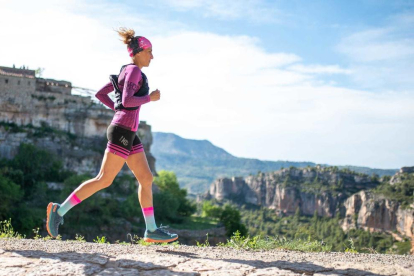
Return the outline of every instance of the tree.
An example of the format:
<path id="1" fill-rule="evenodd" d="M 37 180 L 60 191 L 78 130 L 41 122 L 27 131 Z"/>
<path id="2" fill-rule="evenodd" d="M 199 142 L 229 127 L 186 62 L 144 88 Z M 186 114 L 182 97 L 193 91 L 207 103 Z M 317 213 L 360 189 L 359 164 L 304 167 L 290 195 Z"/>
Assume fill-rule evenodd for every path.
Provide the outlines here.
<path id="1" fill-rule="evenodd" d="M 156 208 L 155 217 L 159 224 L 164 221 L 168 221 L 174 223 L 181 223 L 183 220 L 183 218 L 177 215 L 180 204 L 179 200 L 170 193 L 164 191 L 160 191 L 162 192 L 154 194 L 154 205 Z"/>
<path id="2" fill-rule="evenodd" d="M 20 201 L 23 196 L 23 192 L 20 188 L 20 186 L 16 184 L 9 179 L 0 174 L 0 192 L 1 190 L 0 197 L 0 220 L 4 220 L 8 219 L 12 217 L 12 212 L 14 208 L 10 208 Z"/>
<path id="3" fill-rule="evenodd" d="M 246 226 L 243 224 L 241 222 L 240 212 L 235 208 L 228 204 L 227 203 L 224 207 L 224 208 L 220 217 L 220 220 L 224 225 L 226 229 L 226 234 L 229 238 L 230 237 L 238 230 L 240 232 L 241 236 L 246 236 L 248 232 Z"/>
<path id="4" fill-rule="evenodd" d="M 35 75 L 37 78 L 41 78 L 45 69 L 44 68 L 40 68 L 40 67 L 35 70 Z"/>
<path id="5" fill-rule="evenodd" d="M 154 178 L 154 183 L 158 186 L 162 194 L 163 193 L 169 194 L 178 202 L 178 206 L 176 212 L 178 216 L 187 217 L 192 215 L 196 210 L 196 204 L 191 202 L 186 198 L 187 194 L 187 189 L 180 189 L 175 173 L 163 170 L 158 173 L 158 177 Z M 168 208 L 165 204 L 159 201 L 161 198 L 166 199 L 170 197 L 166 196 L 157 196 L 156 198 L 154 194 L 154 203 L 157 197 L 156 203 L 164 206 Z M 171 200 L 167 202 L 169 202 L 175 206 L 175 202 L 174 204 Z M 169 212 L 168 209 L 164 211 Z M 174 219 L 173 216 L 169 218 Z"/>
<path id="6" fill-rule="evenodd" d="M 218 206 L 212 204 L 211 201 L 205 201 L 203 202 L 202 211 L 202 216 L 207 217 L 216 218 L 220 218 L 221 214 L 223 211 L 223 209 Z"/>

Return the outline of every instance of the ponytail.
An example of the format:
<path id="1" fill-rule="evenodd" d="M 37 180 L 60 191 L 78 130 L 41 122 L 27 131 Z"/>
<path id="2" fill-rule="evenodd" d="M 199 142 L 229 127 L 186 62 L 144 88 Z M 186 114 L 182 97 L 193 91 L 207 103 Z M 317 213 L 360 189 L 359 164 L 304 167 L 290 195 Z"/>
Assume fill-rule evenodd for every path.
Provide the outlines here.
<path id="1" fill-rule="evenodd" d="M 133 29 L 129 29 L 124 27 L 120 27 L 116 32 L 118 33 L 121 38 L 121 42 L 122 40 L 125 44 L 130 45 L 132 40 L 135 36 L 135 31 Z"/>

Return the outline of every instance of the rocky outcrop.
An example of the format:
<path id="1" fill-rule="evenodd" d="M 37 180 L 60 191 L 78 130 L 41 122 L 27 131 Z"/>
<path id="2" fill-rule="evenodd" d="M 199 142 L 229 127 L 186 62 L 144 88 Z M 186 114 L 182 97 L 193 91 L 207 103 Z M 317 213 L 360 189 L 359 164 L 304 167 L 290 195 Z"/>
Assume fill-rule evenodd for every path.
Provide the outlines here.
<path id="1" fill-rule="evenodd" d="M 217 179 L 210 187 L 208 194 L 205 198 L 214 198 L 218 200 L 228 199 L 240 203 L 246 203 L 260 206 L 264 206 L 285 214 L 294 214 L 298 207 L 303 215 L 312 215 L 316 210 L 320 216 L 326 216 L 333 217 L 339 210 L 339 204 L 346 199 L 346 191 L 356 191 L 375 187 L 379 183 L 371 181 L 370 177 L 365 175 L 349 172 L 345 172 L 332 168 L 315 167 L 303 168 L 293 168 L 284 169 L 270 173 L 261 173 L 256 176 L 249 176 L 244 179 L 239 177 Z"/>
<path id="2" fill-rule="evenodd" d="M 348 230 L 352 228 L 362 228 L 371 231 L 378 231 L 395 232 L 408 237 L 414 237 L 414 205 L 410 208 L 403 208 L 398 202 L 390 200 L 381 195 L 378 195 L 368 191 L 362 191 L 349 197 L 343 204 L 346 210 L 345 217 L 341 225 L 344 230 Z"/>
<path id="3" fill-rule="evenodd" d="M 402 181 L 402 177 L 405 173 L 410 174 L 414 174 L 414 167 L 403 167 L 394 175 L 393 175 L 390 181 L 390 184 L 393 185 Z"/>
<path id="4" fill-rule="evenodd" d="M 209 191 L 205 198 L 214 198 L 220 201 L 225 200 L 230 200 L 239 204 L 252 204 L 273 209 L 278 213 L 293 215 L 298 208 L 303 215 L 313 215 L 315 211 L 321 216 L 332 217 L 339 213 L 344 218 L 341 225 L 345 231 L 355 227 L 373 231 L 385 231 L 393 234 L 396 238 L 409 237 L 414 238 L 414 202 L 410 207 L 403 206 L 396 201 L 388 199 L 382 195 L 373 193 L 369 190 L 379 185 L 377 178 L 344 170 L 339 171 L 334 168 L 317 168 L 296 168 L 284 169 L 270 173 L 261 173 L 256 176 L 251 176 L 244 178 L 221 178 L 212 183 Z M 414 167 L 406 167 L 391 178 L 390 184 L 394 185 L 400 182 L 404 174 L 414 172 Z"/>

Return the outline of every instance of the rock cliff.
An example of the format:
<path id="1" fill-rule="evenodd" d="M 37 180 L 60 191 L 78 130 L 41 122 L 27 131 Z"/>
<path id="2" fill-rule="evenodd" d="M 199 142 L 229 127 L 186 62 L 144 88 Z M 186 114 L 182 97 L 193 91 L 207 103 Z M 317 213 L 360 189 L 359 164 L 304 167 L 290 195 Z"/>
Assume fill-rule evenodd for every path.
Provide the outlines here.
<path id="1" fill-rule="evenodd" d="M 261 173 L 256 176 L 249 176 L 245 178 L 235 177 L 231 179 L 225 178 L 217 179 L 210 187 L 207 198 L 215 198 L 219 200 L 228 199 L 241 203 L 248 203 L 260 206 L 264 206 L 289 215 L 294 213 L 298 207 L 304 215 L 312 215 L 316 209 L 320 216 L 328 216 L 333 217 L 339 209 L 339 203 L 344 201 L 348 195 L 359 190 L 372 188 L 379 184 L 377 182 L 373 182 L 369 176 L 344 170 L 340 171 L 334 168 L 319 167 L 295 168 L 284 169 L 269 173 Z"/>
<path id="2" fill-rule="evenodd" d="M 105 131 L 98 136 L 84 137 L 80 137 L 67 132 L 59 131 L 43 124 L 43 127 L 34 127 L 29 125 L 18 126 L 14 124 L 0 122 L 0 158 L 12 159 L 16 154 L 21 143 L 33 144 L 38 147 L 49 151 L 57 155 L 62 162 L 65 169 L 77 172 L 79 174 L 87 173 L 94 175 L 99 172 L 104 151 L 105 151 L 107 140 Z M 142 121 L 139 126 L 138 134 L 141 138 L 150 168 L 154 175 L 156 175 L 155 164 L 155 160 L 150 151 L 152 140 L 151 126 Z M 128 170 L 125 165 L 124 170 Z"/>
<path id="3" fill-rule="evenodd" d="M 400 239 L 404 236 L 414 238 L 414 204 L 407 208 L 405 208 L 395 201 L 389 199 L 380 194 L 378 194 L 368 191 L 361 191 L 346 199 L 343 205 L 346 211 L 345 212 L 345 217 L 341 225 L 344 230 L 347 230 L 353 228 L 362 228 L 369 231 L 384 231 L 392 234 L 396 239 Z"/>
<path id="4" fill-rule="evenodd" d="M 305 215 L 313 215 L 315 211 L 321 216 L 333 217 L 338 213 L 344 218 L 341 225 L 344 230 L 356 227 L 372 231 L 385 231 L 393 234 L 398 238 L 403 236 L 414 237 L 414 204 L 408 207 L 404 207 L 399 203 L 370 190 L 380 184 L 377 178 L 345 170 L 339 170 L 332 168 L 314 167 L 316 168 L 289 168 L 270 173 L 261 173 L 256 176 L 251 176 L 244 178 L 221 178 L 212 183 L 208 193 L 203 197 L 207 199 L 214 198 L 219 201 L 230 200 L 239 204 L 250 204 L 267 207 L 273 209 L 277 212 L 292 215 L 298 209 Z M 413 168 L 404 168 L 390 179 L 390 185 L 398 183 L 400 174 L 411 173 Z"/>

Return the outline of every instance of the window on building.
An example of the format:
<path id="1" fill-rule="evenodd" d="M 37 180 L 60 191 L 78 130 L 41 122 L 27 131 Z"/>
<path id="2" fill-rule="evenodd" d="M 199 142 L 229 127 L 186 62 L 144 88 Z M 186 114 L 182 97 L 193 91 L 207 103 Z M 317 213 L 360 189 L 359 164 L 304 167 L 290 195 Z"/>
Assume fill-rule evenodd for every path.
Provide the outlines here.
<path id="1" fill-rule="evenodd" d="M 28 85 L 30 85 L 30 81 L 28 81 Z"/>
<path id="2" fill-rule="evenodd" d="M 18 80 L 18 85 L 20 85 L 20 80 Z"/>
<path id="3" fill-rule="evenodd" d="M 7 84 L 8 83 L 8 79 L 5 79 L 5 83 Z"/>

